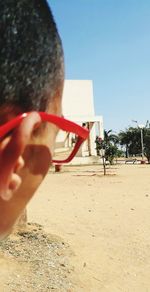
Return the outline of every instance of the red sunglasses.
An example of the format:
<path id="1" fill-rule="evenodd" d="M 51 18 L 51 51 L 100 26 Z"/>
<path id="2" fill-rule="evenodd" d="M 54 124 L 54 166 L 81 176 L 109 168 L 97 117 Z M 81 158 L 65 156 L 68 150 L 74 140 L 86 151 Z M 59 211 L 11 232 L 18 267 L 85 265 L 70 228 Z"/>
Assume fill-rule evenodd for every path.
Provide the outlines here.
<path id="1" fill-rule="evenodd" d="M 88 138 L 89 134 L 89 130 L 80 126 L 77 124 L 62 117 L 56 116 L 57 115 L 48 114 L 44 112 L 38 112 L 38 113 L 40 116 L 42 121 L 51 123 L 55 125 L 62 130 L 66 132 L 70 132 L 78 136 L 75 146 L 71 153 L 67 159 L 59 160 L 52 160 L 53 163 L 58 164 L 62 164 L 70 162 L 74 157 L 78 151 L 82 143 Z M 0 139 L 4 137 L 5 135 L 18 126 L 19 126 L 22 121 L 29 113 L 24 113 L 20 115 L 19 115 L 10 121 L 1 126 L 0 127 Z"/>

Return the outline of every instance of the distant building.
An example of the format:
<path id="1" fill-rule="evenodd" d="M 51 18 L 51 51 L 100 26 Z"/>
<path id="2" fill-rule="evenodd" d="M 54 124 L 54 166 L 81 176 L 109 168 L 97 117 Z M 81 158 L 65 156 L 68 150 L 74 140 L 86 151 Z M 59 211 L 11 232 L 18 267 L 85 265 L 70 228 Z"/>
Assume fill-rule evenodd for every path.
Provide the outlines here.
<path id="1" fill-rule="evenodd" d="M 95 115 L 94 103 L 93 88 L 93 84 L 91 80 L 66 80 L 65 82 L 63 96 L 63 113 L 64 117 L 73 121 L 79 124 L 79 125 L 88 127 L 90 130 L 90 135 L 89 139 L 85 142 L 77 154 L 78 157 L 83 157 L 96 156 L 95 142 L 96 136 L 103 138 L 103 117 Z M 75 138 L 73 134 L 69 135 L 60 132 L 57 137 L 56 143 L 57 151 L 61 150 L 64 151 L 72 147 L 72 143 Z"/>

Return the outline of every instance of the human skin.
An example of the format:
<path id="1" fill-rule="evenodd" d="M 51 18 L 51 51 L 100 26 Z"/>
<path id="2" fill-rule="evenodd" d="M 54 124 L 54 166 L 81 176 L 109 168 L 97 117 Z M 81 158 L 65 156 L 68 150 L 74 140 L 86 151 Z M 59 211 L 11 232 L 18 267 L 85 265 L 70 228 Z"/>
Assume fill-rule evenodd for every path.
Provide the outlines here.
<path id="1" fill-rule="evenodd" d="M 51 124 L 41 125 L 41 119 L 37 112 L 32 112 L 22 122 L 19 127 L 16 128 L 10 136 L 5 138 L 0 144 L 0 221 L 0 239 L 4 238 L 10 233 L 15 222 L 43 180 L 49 168 L 51 163 L 55 140 L 58 130 L 55 126 Z M 53 97 L 52 102 L 48 104 L 47 112 L 51 114 L 61 115 L 61 98 L 63 85 L 60 84 L 55 96 Z M 0 125 L 16 116 L 21 111 L 14 107 L 1 110 Z"/>

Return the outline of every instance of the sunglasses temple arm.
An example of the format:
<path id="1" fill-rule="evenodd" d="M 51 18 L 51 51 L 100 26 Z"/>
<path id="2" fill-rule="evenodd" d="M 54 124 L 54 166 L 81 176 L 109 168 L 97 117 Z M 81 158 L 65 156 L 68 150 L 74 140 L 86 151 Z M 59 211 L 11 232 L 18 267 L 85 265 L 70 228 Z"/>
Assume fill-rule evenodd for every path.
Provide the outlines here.
<path id="1" fill-rule="evenodd" d="M 20 115 L 12 120 L 1 126 L 0 127 L 0 138 L 1 138 L 7 134 L 8 132 L 12 130 L 19 125 L 23 118 L 26 117 L 26 114 L 22 114 L 24 115 Z"/>
<path id="2" fill-rule="evenodd" d="M 68 158 L 64 160 L 52 160 L 53 163 L 58 164 L 62 164 L 69 163 L 74 157 L 78 151 L 81 145 L 85 140 L 86 139 L 82 139 L 84 138 L 79 137 L 76 143 L 75 147 Z"/>

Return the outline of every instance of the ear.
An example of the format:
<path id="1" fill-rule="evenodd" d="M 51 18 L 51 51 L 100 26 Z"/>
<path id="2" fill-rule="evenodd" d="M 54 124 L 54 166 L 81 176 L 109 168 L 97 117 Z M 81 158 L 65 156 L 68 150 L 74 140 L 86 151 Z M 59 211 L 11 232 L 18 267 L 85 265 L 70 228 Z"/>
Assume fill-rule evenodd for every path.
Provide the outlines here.
<path id="1" fill-rule="evenodd" d="M 38 113 L 34 112 L 33 112 L 27 116 L 22 122 L 19 127 L 17 127 L 10 138 L 6 138 L 2 143 L 0 149 L 0 196 L 4 201 L 10 200 L 13 195 L 13 194 L 19 187 L 21 183 L 21 179 L 17 173 L 16 172 L 19 168 L 23 167 L 23 161 L 21 157 L 27 144 L 31 137 L 33 130 L 38 126 L 41 121 L 41 119 Z"/>

